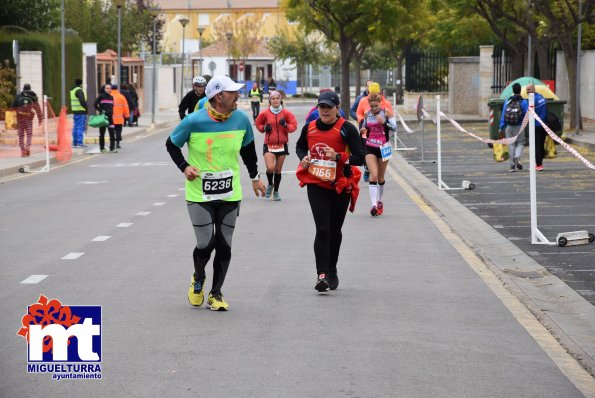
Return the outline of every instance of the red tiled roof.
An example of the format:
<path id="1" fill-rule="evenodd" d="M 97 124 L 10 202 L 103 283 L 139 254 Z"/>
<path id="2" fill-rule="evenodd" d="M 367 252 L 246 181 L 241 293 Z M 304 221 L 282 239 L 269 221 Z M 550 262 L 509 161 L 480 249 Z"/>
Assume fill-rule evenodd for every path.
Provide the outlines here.
<path id="1" fill-rule="evenodd" d="M 110 49 L 107 49 L 107 50 L 101 53 L 97 53 L 97 61 L 109 61 L 116 60 L 117 58 L 117 52 Z M 122 59 L 122 63 L 143 63 L 144 61 L 143 59 L 138 57 L 134 57 L 122 56 L 121 59 Z"/>

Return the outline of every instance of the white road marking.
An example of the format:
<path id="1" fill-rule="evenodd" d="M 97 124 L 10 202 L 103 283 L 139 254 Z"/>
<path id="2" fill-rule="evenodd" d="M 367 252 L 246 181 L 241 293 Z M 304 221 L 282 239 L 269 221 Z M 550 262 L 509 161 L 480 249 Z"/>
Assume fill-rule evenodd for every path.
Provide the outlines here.
<path id="1" fill-rule="evenodd" d="M 77 259 L 86 253 L 82 252 L 71 252 L 60 259 L 70 260 Z"/>
<path id="2" fill-rule="evenodd" d="M 100 242 L 108 240 L 108 239 L 112 237 L 110 236 L 99 236 L 95 237 L 92 241 Z"/>
<path id="3" fill-rule="evenodd" d="M 38 283 L 47 277 L 49 276 L 47 275 L 32 275 L 19 283 L 24 284 L 36 284 Z"/>
<path id="4" fill-rule="evenodd" d="M 106 164 L 102 164 L 90 165 L 89 167 L 105 168 L 124 167 L 134 167 L 157 166 L 170 166 L 172 162 L 136 162 L 132 163 L 124 163 Z"/>
<path id="5" fill-rule="evenodd" d="M 100 184 L 107 183 L 110 181 L 104 180 L 100 181 L 81 181 L 77 183 L 80 184 L 85 184 L 89 185 Z"/>
<path id="6" fill-rule="evenodd" d="M 134 224 L 132 223 L 121 223 L 117 225 L 116 226 L 116 227 L 121 228 L 125 228 L 129 227 Z"/>
<path id="7" fill-rule="evenodd" d="M 178 194 L 171 194 L 166 196 L 169 198 L 179 197 L 178 196 Z"/>
<path id="8" fill-rule="evenodd" d="M 185 191 L 185 188 L 180 188 L 177 190 L 181 191 Z"/>
<path id="9" fill-rule="evenodd" d="M 146 216 L 150 214 L 152 212 L 138 212 L 137 215 L 140 216 Z"/>
<path id="10" fill-rule="evenodd" d="M 163 206 L 167 203 L 163 202 L 156 202 L 152 204 L 154 205 L 152 206 Z"/>

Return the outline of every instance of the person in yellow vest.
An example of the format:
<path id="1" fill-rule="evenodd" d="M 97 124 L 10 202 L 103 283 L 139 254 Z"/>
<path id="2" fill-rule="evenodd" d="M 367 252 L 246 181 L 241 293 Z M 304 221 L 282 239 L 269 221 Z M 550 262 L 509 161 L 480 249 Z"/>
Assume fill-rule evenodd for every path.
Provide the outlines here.
<path id="1" fill-rule="evenodd" d="M 258 86 L 257 82 L 254 82 L 250 91 L 249 94 L 251 105 L 253 120 L 255 121 L 258 116 L 260 112 L 260 104 L 263 100 L 263 96 L 262 92 Z"/>
<path id="2" fill-rule="evenodd" d="M 111 87 L 112 89 L 111 94 L 114 99 L 113 117 L 115 132 L 116 149 L 122 148 L 121 147 L 120 143 L 122 139 L 122 130 L 124 123 L 125 117 L 127 120 L 130 116 L 130 110 L 126 99 L 118 90 L 118 85 L 112 83 Z"/>
<path id="3" fill-rule="evenodd" d="M 74 86 L 70 91 L 70 95 L 71 111 L 73 115 L 72 143 L 72 147 L 85 147 L 84 142 L 84 134 L 86 126 L 86 119 L 88 111 L 86 95 L 82 87 L 82 80 L 78 78 L 74 80 Z"/>

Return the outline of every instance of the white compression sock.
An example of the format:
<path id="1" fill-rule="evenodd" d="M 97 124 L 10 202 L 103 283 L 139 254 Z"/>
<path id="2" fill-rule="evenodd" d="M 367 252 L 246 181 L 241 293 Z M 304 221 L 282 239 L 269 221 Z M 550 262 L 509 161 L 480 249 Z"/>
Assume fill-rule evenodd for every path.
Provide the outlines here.
<path id="1" fill-rule="evenodd" d="M 369 190 L 372 206 L 377 206 L 378 188 L 378 186 L 376 182 L 372 183 L 371 181 L 369 184 Z"/>

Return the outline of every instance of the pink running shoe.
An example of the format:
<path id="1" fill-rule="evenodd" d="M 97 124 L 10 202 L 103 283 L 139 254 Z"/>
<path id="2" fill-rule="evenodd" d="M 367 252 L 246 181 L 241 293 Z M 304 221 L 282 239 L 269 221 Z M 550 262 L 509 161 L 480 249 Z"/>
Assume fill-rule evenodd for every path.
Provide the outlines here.
<path id="1" fill-rule="evenodd" d="M 378 202 L 377 209 L 377 214 L 378 216 L 383 214 L 383 202 Z"/>
<path id="2" fill-rule="evenodd" d="M 371 209 L 370 214 L 374 217 L 376 217 L 378 214 L 378 210 L 376 206 L 373 206 Z"/>

